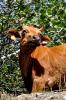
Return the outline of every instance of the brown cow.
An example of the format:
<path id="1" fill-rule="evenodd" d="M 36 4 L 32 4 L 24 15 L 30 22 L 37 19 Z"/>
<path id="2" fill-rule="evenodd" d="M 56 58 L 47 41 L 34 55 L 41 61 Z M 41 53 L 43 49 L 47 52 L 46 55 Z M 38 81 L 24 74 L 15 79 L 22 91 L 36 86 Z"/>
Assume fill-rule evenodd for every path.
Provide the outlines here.
<path id="1" fill-rule="evenodd" d="M 62 76 L 65 76 L 66 72 L 66 44 L 61 45 L 53 47 L 48 48 L 48 47 L 41 45 L 41 44 L 44 40 L 47 41 L 50 39 L 46 38 L 48 36 L 42 37 L 44 36 L 40 35 L 41 33 L 40 29 L 36 28 L 32 26 L 23 26 L 23 30 L 22 28 L 21 31 L 18 32 L 17 30 L 13 29 L 11 29 L 8 31 L 11 37 L 11 39 L 14 39 L 15 41 L 16 37 L 22 38 L 20 40 L 20 47 L 19 62 L 21 71 L 25 84 L 26 87 L 29 92 L 34 91 L 38 91 L 43 90 L 43 87 L 44 89 L 46 85 L 47 85 L 51 87 L 55 86 L 54 85 L 54 84 L 59 83 L 60 78 L 65 81 L 65 78 Z"/>
<path id="2" fill-rule="evenodd" d="M 20 47 L 19 62 L 21 71 L 24 81 L 26 87 L 29 92 L 33 91 L 34 90 L 33 87 L 33 81 L 34 83 L 33 78 L 33 74 L 32 76 L 33 71 L 32 71 L 34 66 L 35 70 L 36 72 L 37 70 L 37 76 L 40 77 L 41 80 L 41 76 L 44 75 L 44 70 L 43 66 L 41 66 L 37 59 L 33 59 L 31 56 L 31 54 L 35 49 L 36 47 L 40 45 L 41 42 L 43 45 L 48 42 L 45 42 L 48 41 L 51 39 L 47 36 L 45 36 L 41 35 L 41 29 L 36 28 L 30 25 L 28 26 L 24 25 L 21 30 L 17 31 L 16 29 L 10 29 L 8 30 L 9 36 L 12 38 L 10 39 L 16 40 L 16 37 L 20 38 Z M 43 43 L 44 40 L 46 41 L 44 42 Z"/>
<path id="3" fill-rule="evenodd" d="M 36 91 L 41 90 L 46 87 L 44 86 L 47 85 L 51 87 L 52 87 L 56 84 L 59 83 L 59 86 L 62 84 L 58 82 L 61 82 L 61 80 L 65 82 L 66 68 L 66 44 L 64 44 L 62 45 L 56 46 L 48 48 L 48 47 L 40 45 L 41 46 L 36 47 L 36 48 L 31 54 L 31 56 L 32 58 L 37 60 L 38 63 L 39 61 L 40 66 L 42 66 L 44 72 L 39 76 L 37 75 L 38 71 L 39 73 L 38 66 L 36 66 L 32 67 L 32 74 L 33 82 L 32 91 Z M 40 69 L 41 71 L 41 68 Z"/>
<path id="4" fill-rule="evenodd" d="M 11 39 L 14 39 L 15 41 L 15 37 L 19 37 L 21 38 L 20 41 L 20 47 L 19 62 L 21 71 L 25 84 L 26 87 L 29 92 L 34 91 L 39 91 L 43 90 L 43 87 L 44 89 L 47 84 L 49 87 L 53 87 L 55 85 L 53 84 L 59 83 L 60 78 L 65 81 L 65 78 L 62 76 L 65 76 L 66 72 L 66 44 L 61 45 L 48 48 L 48 47 L 41 45 L 41 41 L 42 42 L 44 38 L 45 39 L 41 34 L 40 36 L 41 31 L 39 29 L 32 26 L 24 26 L 22 30 L 20 31 L 19 32 L 13 29 L 12 29 L 8 31 L 10 35 L 12 35 Z"/>
<path id="5" fill-rule="evenodd" d="M 48 48 L 48 47 L 41 45 L 41 44 L 45 39 L 45 41 L 49 41 L 51 39 L 45 38 L 48 36 L 42 37 L 44 36 L 40 35 L 41 33 L 40 29 L 36 28 L 32 26 L 23 26 L 23 30 L 22 28 L 21 31 L 18 32 L 17 30 L 13 29 L 11 29 L 8 31 L 10 36 L 12 37 L 10 38 L 16 40 L 16 37 L 19 37 L 20 39 L 20 47 L 19 62 L 21 71 L 25 84 L 26 87 L 29 92 L 34 91 L 38 91 L 43 90 L 43 87 L 44 89 L 47 84 L 49 87 L 53 87 L 55 85 L 53 84 L 59 83 L 60 78 L 65 81 L 65 78 L 62 76 L 65 76 L 66 72 L 66 44 L 61 45 L 53 47 Z"/>

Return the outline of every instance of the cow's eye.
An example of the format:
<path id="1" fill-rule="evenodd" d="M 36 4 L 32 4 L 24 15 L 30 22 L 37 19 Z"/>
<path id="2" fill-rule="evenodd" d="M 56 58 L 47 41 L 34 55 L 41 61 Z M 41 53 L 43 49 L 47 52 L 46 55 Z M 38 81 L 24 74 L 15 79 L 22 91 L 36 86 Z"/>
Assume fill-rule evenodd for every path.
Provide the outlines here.
<path id="1" fill-rule="evenodd" d="M 26 34 L 27 32 L 28 34 L 28 30 L 23 30 L 22 33 L 22 37 L 24 38 Z"/>
<path id="2" fill-rule="evenodd" d="M 25 37 L 25 32 L 23 32 L 22 35 L 22 37 Z"/>
<path id="3" fill-rule="evenodd" d="M 22 37 L 24 37 L 26 33 L 26 30 L 23 30 L 22 33 Z"/>
<path id="4" fill-rule="evenodd" d="M 22 34 L 23 33 L 28 33 L 28 30 L 23 30 Z"/>

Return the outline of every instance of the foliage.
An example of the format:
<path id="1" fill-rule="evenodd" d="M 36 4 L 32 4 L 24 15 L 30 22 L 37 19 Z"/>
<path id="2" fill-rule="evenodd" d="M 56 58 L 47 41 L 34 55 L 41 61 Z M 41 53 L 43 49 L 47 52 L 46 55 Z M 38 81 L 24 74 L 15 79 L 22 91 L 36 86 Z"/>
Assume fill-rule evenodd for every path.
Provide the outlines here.
<path id="1" fill-rule="evenodd" d="M 62 0 L 32 0 L 31 2 L 27 2 L 27 0 L 6 0 L 6 3 L 5 1 L 3 2 L 4 6 L 1 6 L 2 8 L 0 12 L 0 56 L 6 56 L 6 58 L 2 60 L 1 58 L 0 61 L 0 86 L 6 90 L 8 91 L 12 91 L 12 89 L 17 91 L 21 89 L 22 86 L 24 90 L 23 82 L 21 80 L 21 76 L 20 71 L 18 65 L 19 67 L 18 61 L 18 57 L 14 56 L 14 55 L 8 58 L 7 55 L 12 53 L 19 49 L 19 42 L 15 43 L 13 41 L 9 40 L 6 34 L 7 29 L 13 27 L 17 28 L 24 23 L 25 24 L 32 24 L 38 27 L 44 26 L 44 32 L 41 33 L 44 34 L 48 34 L 49 37 L 52 38 L 52 42 L 51 40 L 47 45 L 48 46 L 52 46 L 64 43 L 65 41 L 66 43 L 66 2 L 65 2 Z"/>

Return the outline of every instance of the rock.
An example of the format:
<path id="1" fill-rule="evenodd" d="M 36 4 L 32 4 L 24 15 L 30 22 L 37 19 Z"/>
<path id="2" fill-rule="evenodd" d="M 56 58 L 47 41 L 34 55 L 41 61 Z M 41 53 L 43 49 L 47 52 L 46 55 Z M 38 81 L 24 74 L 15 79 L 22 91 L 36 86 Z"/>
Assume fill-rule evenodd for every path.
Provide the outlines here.
<path id="1" fill-rule="evenodd" d="M 25 100 L 25 97 L 21 95 L 20 94 L 17 98 L 16 96 L 16 100 Z"/>
<path id="2" fill-rule="evenodd" d="M 66 96 L 63 96 L 63 100 L 66 100 Z"/>

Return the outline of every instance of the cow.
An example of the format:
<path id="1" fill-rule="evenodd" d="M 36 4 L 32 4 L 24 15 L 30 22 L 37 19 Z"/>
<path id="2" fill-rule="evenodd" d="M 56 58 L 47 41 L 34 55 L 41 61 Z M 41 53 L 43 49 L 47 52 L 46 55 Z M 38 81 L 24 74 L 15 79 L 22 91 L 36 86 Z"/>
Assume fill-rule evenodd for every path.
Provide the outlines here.
<path id="1" fill-rule="evenodd" d="M 36 47 L 36 49 L 31 53 L 31 57 L 36 60 L 37 60 L 38 63 L 39 61 L 40 66 L 42 66 L 43 72 L 42 72 L 41 71 L 41 69 L 40 67 L 40 71 L 39 71 L 38 66 L 33 66 L 32 70 L 32 74 L 33 82 L 32 91 L 33 91 L 37 90 L 35 91 L 42 90 L 43 90 L 44 87 L 44 90 L 46 85 L 48 85 L 52 90 L 52 86 L 53 87 L 56 89 L 57 85 L 60 90 L 61 86 L 61 85 L 65 83 L 66 79 L 66 43 L 63 44 L 58 46 L 50 47 L 39 45 L 41 46 Z M 41 74 L 39 75 L 36 73 L 41 72 L 42 73 Z M 54 87 L 55 85 L 56 87 Z"/>
<path id="2" fill-rule="evenodd" d="M 29 93 L 32 91 L 38 91 L 40 90 L 33 89 L 34 82 L 33 75 L 33 71 L 35 70 L 37 73 L 38 78 L 42 79 L 41 78 L 43 74 L 44 76 L 44 67 L 41 65 L 40 64 L 37 59 L 35 59 L 32 57 L 31 56 L 32 52 L 37 48 L 35 47 L 39 47 L 39 45 L 46 45 L 47 42 L 51 40 L 50 39 L 47 35 L 44 36 L 41 34 L 42 30 L 38 28 L 33 27 L 35 26 L 29 25 L 22 25 L 24 26 L 20 27 L 20 29 L 16 30 L 18 29 L 9 29 L 8 31 L 8 35 L 12 40 L 16 40 L 16 38 L 19 38 L 20 42 L 20 48 L 19 59 L 19 63 L 22 76 L 26 87 Z M 35 69 L 33 70 L 34 67 Z M 39 81 L 41 81 L 40 79 Z M 41 54 L 40 55 L 41 57 Z"/>
<path id="3" fill-rule="evenodd" d="M 29 93 L 33 92 L 40 91 L 44 90 L 46 86 L 50 87 L 52 90 L 52 87 L 54 87 L 55 83 L 57 87 L 57 84 L 59 84 L 59 89 L 61 84 L 62 83 L 64 83 L 66 80 L 66 76 L 65 78 L 66 72 L 66 44 L 58 45 L 60 46 L 48 47 L 46 46 L 46 42 L 51 40 L 50 39 L 48 36 L 45 36 L 41 35 L 41 30 L 37 28 L 33 27 L 35 26 L 29 25 L 30 26 L 24 25 L 26 26 L 23 26 L 21 30 L 11 29 L 8 30 L 9 37 L 11 37 L 11 39 L 16 40 L 16 38 L 20 38 L 20 45 L 19 62 L 20 68 L 23 79 L 26 87 Z M 63 82 L 61 82 L 62 80 Z"/>

